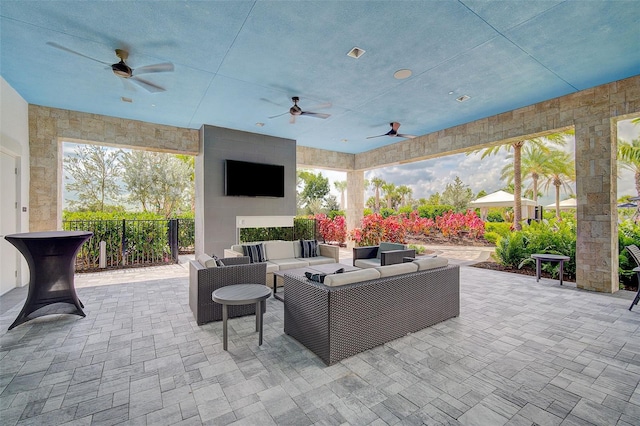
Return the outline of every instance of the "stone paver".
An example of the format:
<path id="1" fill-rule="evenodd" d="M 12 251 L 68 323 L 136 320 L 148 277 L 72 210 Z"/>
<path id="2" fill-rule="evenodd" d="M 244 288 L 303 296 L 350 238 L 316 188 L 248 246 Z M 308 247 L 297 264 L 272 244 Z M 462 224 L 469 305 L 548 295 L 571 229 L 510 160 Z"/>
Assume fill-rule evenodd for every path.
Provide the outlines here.
<path id="1" fill-rule="evenodd" d="M 182 265 L 76 275 L 76 286 L 87 316 L 56 315 L 41 317 L 6 332 L 21 307 L 15 296 L 27 293 L 19 288 L 0 298 L 0 417 L 3 425 L 54 424 L 213 424 L 217 425 L 328 424 L 574 425 L 640 425 L 640 309 L 627 311 L 632 293 L 610 295 L 580 291 L 571 286 L 559 287 L 557 281 L 485 270 L 463 266 L 484 254 L 482 250 L 452 247 L 439 249 L 461 266 L 461 316 L 354 356 L 330 367 L 283 332 L 284 304 L 271 298 L 267 301 L 263 345 L 257 347 L 253 316 L 229 320 L 229 352 L 222 351 L 222 324 L 218 322 L 197 327 L 188 305 L 188 270 Z M 348 250 L 343 250 L 342 262 L 349 263 Z"/>

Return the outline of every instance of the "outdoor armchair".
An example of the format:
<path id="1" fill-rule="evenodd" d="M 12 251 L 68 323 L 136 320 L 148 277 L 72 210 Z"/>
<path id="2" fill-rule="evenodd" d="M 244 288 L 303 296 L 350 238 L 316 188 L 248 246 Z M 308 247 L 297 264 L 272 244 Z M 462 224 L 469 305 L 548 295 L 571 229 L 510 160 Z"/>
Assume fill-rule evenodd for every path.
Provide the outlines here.
<path id="1" fill-rule="evenodd" d="M 237 284 L 259 284 L 266 285 L 266 263 L 249 263 L 249 257 L 241 257 L 220 259 L 225 266 L 206 267 L 198 261 L 190 261 L 189 272 L 189 304 L 198 325 L 202 325 L 209 322 L 222 320 L 222 305 L 212 301 L 212 291 L 222 287 Z M 237 305 L 228 307 L 228 314 L 229 318 L 255 314 L 255 304 Z"/>
<path id="2" fill-rule="evenodd" d="M 389 265 L 402 263 L 405 257 L 415 258 L 415 250 L 411 249 L 407 249 L 406 245 L 398 243 L 381 242 L 379 246 L 353 247 L 353 266 L 361 268 L 366 268 Z"/>
<path id="3" fill-rule="evenodd" d="M 638 279 L 638 291 L 632 303 L 629 308 L 630 312 L 635 304 L 636 306 L 640 300 L 640 249 L 635 245 L 631 245 L 624 247 L 629 253 L 636 263 L 636 268 L 634 268 Z"/>

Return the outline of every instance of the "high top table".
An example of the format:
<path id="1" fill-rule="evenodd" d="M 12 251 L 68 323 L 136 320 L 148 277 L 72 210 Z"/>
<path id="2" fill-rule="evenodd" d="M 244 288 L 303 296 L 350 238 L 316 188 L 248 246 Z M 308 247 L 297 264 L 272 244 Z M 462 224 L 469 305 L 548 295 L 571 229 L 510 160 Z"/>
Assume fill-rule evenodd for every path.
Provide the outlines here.
<path id="1" fill-rule="evenodd" d="M 49 231 L 47 232 L 35 232 L 6 235 L 5 239 L 17 248 L 23 255 L 29 267 L 30 277 L 27 299 L 20 313 L 8 330 L 37 317 L 53 314 L 67 313 L 85 317 L 83 310 L 84 306 L 77 297 L 74 285 L 75 259 L 76 255 L 83 243 L 94 234 L 88 231 Z M 50 305 L 59 303 L 64 303 L 74 305 L 72 311 L 59 309 L 41 309 Z"/>

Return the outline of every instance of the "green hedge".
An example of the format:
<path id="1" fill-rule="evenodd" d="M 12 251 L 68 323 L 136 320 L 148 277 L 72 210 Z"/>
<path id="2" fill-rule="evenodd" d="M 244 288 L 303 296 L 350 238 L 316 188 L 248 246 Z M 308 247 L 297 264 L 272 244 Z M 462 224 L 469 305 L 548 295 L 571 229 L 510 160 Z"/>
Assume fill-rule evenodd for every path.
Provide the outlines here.
<path id="1" fill-rule="evenodd" d="M 429 218 L 433 220 L 442 215 L 450 211 L 456 212 L 455 206 L 449 205 L 429 205 L 425 204 L 418 207 L 418 212 L 421 218 Z"/>
<path id="2" fill-rule="evenodd" d="M 574 279 L 576 271 L 575 257 L 576 247 L 576 227 L 575 220 L 554 221 L 545 221 L 532 223 L 524 226 L 521 231 L 516 231 L 498 239 L 495 253 L 500 262 L 505 265 L 518 268 L 527 265 L 531 265 L 534 261 L 529 256 L 534 253 L 544 253 L 565 255 L 570 257 L 569 261 L 564 263 L 564 273 Z M 542 266 L 544 270 L 557 277 L 559 267 L 557 263 L 546 262 Z"/>
<path id="3" fill-rule="evenodd" d="M 240 242 L 249 242 L 275 240 L 279 240 L 292 241 L 302 239 L 316 239 L 315 226 L 315 219 L 307 217 L 296 217 L 294 220 L 294 227 L 245 228 L 240 228 Z"/>

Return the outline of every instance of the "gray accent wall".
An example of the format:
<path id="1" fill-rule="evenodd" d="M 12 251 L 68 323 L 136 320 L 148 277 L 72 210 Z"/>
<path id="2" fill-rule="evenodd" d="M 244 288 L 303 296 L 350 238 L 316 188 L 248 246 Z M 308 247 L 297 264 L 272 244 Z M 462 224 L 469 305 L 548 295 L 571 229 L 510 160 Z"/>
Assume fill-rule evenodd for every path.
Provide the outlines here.
<path id="1" fill-rule="evenodd" d="M 294 216 L 296 212 L 296 141 L 264 135 L 205 125 L 200 130 L 201 145 L 199 154 L 196 158 L 196 241 L 196 255 L 204 253 L 223 257 L 223 251 L 237 241 L 236 216 Z M 227 159 L 281 165 L 285 165 L 285 198 L 246 197 L 230 197 L 224 195 L 224 162 Z M 250 176 L 254 179 L 260 179 L 260 176 Z"/>

